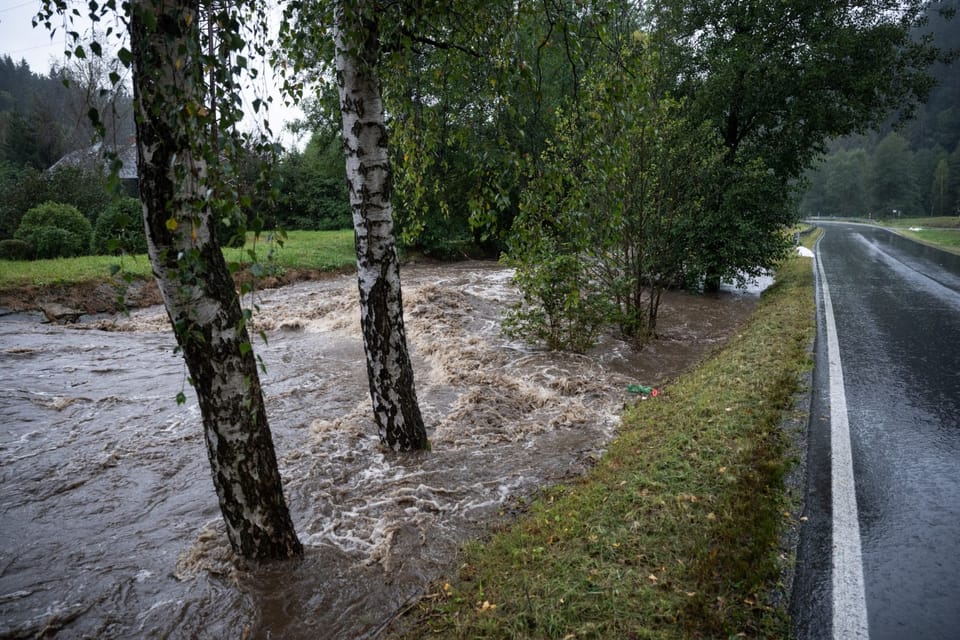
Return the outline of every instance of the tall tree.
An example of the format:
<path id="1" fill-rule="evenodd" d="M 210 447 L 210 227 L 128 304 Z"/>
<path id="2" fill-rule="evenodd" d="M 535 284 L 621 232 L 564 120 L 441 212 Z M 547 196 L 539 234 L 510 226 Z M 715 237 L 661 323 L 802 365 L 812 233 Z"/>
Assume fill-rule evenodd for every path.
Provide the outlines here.
<path id="1" fill-rule="evenodd" d="M 209 197 L 210 123 L 206 118 L 203 58 L 198 28 L 199 0 L 142 0 L 132 5 L 130 23 L 135 103 L 137 114 L 138 168 L 150 257 L 164 301 L 199 399 L 214 482 L 232 546 L 246 558 L 273 559 L 292 557 L 302 552 L 284 498 L 250 338 L 231 277 L 216 238 Z"/>
<path id="2" fill-rule="evenodd" d="M 913 155 L 905 139 L 896 132 L 887 135 L 877 147 L 873 155 L 870 179 L 871 198 L 876 217 L 916 216 L 922 214 L 919 199 L 919 192 L 913 168 Z"/>
<path id="3" fill-rule="evenodd" d="M 242 310 L 215 233 L 215 213 L 223 208 L 211 198 L 220 192 L 214 147 L 210 139 L 211 112 L 205 105 L 205 65 L 230 64 L 205 55 L 199 29 L 200 0 L 138 0 L 127 5 L 131 48 L 120 50 L 120 59 L 132 65 L 138 153 L 139 184 L 151 263 L 180 349 L 184 356 L 200 406 L 209 461 L 228 536 L 234 550 L 246 558 L 279 560 L 302 553 L 286 504 L 253 352 L 246 324 L 249 315 Z M 49 0 L 38 19 L 49 24 L 54 12 L 66 13 L 64 0 Z M 115 3 L 91 4 L 91 17 L 100 18 L 100 11 L 112 10 Z M 104 48 L 98 43 L 89 47 L 96 53 Z"/>
<path id="4" fill-rule="evenodd" d="M 826 174 L 827 206 L 823 212 L 830 215 L 849 216 L 864 216 L 869 210 L 866 189 L 866 184 L 868 167 L 866 155 L 862 149 L 839 152 L 828 160 L 823 168 Z"/>
<path id="5" fill-rule="evenodd" d="M 347 178 L 354 223 L 362 330 L 373 411 L 381 441 L 393 450 L 423 449 L 429 446 L 415 391 L 413 371 L 407 347 L 404 327 L 399 266 L 394 233 L 391 198 L 392 182 L 388 151 L 388 138 L 377 68 L 380 51 L 376 3 L 363 0 L 344 0 L 336 4 L 334 18 L 335 62 L 339 95 Z"/>
<path id="6" fill-rule="evenodd" d="M 950 215 L 950 207 L 951 199 L 949 196 L 950 174 L 949 163 L 945 153 L 940 158 L 934 171 L 931 189 L 931 215 L 936 216 L 945 216 Z"/>
<path id="7" fill-rule="evenodd" d="M 905 113 L 928 93 L 932 84 L 927 71 L 938 55 L 929 39 L 912 40 L 910 31 L 923 17 L 923 0 L 884 0 L 868 3 L 815 0 L 800 3 L 793 0 L 706 0 L 695 3 L 663 0 L 651 4 L 651 21 L 664 57 L 676 61 L 677 91 L 689 98 L 694 120 L 710 120 L 725 144 L 728 174 L 715 184 L 711 207 L 722 214 L 704 238 L 706 284 L 717 285 L 720 277 L 754 265 L 758 259 L 769 265 L 783 246 L 771 241 L 793 217 L 790 209 L 789 188 L 831 137 L 862 131 L 880 122 L 896 109 Z M 739 187 L 738 175 L 744 167 L 760 167 L 767 172 L 770 193 L 782 196 L 764 211 L 745 206 L 734 190 Z M 767 250 L 756 252 L 757 242 L 769 244 Z"/>
<path id="8" fill-rule="evenodd" d="M 947 215 L 960 215 L 960 143 L 948 157 L 947 198 Z"/>

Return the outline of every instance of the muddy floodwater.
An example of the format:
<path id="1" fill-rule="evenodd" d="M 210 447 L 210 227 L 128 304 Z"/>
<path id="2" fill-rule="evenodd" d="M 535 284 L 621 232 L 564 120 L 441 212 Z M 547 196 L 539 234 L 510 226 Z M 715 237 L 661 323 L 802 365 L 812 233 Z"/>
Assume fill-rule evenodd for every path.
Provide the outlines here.
<path id="1" fill-rule="evenodd" d="M 433 447 L 430 453 L 397 456 L 381 451 L 370 413 L 353 276 L 343 276 L 261 292 L 255 321 L 270 339 L 255 346 L 265 362 L 264 392 L 289 506 L 306 555 L 300 560 L 260 567 L 237 562 L 230 554 L 208 468 L 198 410 L 161 307 L 144 308 L 126 317 L 86 318 L 70 326 L 45 325 L 38 314 L 7 314 L 0 323 L 0 638 L 372 638 L 397 611 L 450 569 L 460 542 L 483 533 L 539 488 L 588 469 L 614 435 L 630 383 L 662 385 L 727 337 L 755 306 L 756 296 L 724 294 L 712 299 L 669 293 L 662 306 L 660 340 L 638 353 L 612 337 L 588 355 L 553 354 L 501 337 L 498 321 L 516 297 L 508 271 L 494 263 L 470 262 L 451 265 L 411 266 L 403 268 L 406 317 L 419 397 Z M 182 389 L 190 400 L 180 407 L 173 400 Z"/>

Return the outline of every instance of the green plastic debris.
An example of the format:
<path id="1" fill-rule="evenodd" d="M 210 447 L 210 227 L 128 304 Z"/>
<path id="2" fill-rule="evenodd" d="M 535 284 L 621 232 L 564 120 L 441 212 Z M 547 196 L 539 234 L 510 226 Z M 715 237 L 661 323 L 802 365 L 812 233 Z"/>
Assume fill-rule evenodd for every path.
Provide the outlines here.
<path id="1" fill-rule="evenodd" d="M 637 394 L 650 395 L 656 397 L 659 393 L 656 388 L 642 385 L 635 384 L 631 384 L 627 386 L 627 391 L 630 393 Z"/>

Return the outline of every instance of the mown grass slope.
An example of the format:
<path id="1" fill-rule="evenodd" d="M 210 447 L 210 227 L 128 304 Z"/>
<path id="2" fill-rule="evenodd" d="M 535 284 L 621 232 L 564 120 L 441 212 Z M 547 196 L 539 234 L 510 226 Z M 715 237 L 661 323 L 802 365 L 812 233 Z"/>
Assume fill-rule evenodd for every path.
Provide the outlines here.
<path id="1" fill-rule="evenodd" d="M 409 638 L 652 638 L 665 639 L 750 637 L 781 638 L 790 635 L 781 569 L 791 561 L 780 542 L 784 530 L 798 522 L 783 482 L 793 463 L 798 436 L 782 428 L 784 417 L 794 411 L 795 397 L 811 364 L 810 346 L 815 329 L 812 268 L 809 259 L 791 258 L 778 271 L 776 284 L 764 294 L 758 310 L 739 335 L 697 369 L 670 384 L 659 397 L 635 404 L 625 412 L 619 434 L 595 469 L 580 481 L 547 489 L 517 522 L 487 540 L 466 546 L 456 575 L 441 583 L 395 626 L 394 634 Z"/>

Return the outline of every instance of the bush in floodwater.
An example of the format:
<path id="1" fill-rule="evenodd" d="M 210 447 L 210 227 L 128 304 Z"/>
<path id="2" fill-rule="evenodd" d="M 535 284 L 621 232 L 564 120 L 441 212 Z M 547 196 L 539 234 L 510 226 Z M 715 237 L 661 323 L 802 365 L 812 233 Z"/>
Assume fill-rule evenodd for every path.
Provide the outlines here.
<path id="1" fill-rule="evenodd" d="M 524 294 L 524 301 L 511 307 L 501 327 L 507 336 L 544 343 L 549 349 L 570 351 L 582 353 L 592 347 L 609 318 L 610 312 L 609 304 L 591 288 L 582 262 L 576 256 L 545 251 L 538 260 L 517 264 L 514 282 Z"/>
<path id="2" fill-rule="evenodd" d="M 26 211 L 14 236 L 18 240 L 26 242 L 32 249 L 33 257 L 40 259 L 63 257 L 72 257 L 85 254 L 92 234 L 92 226 L 85 216 L 75 207 L 71 205 L 52 202 L 46 202 Z"/>

